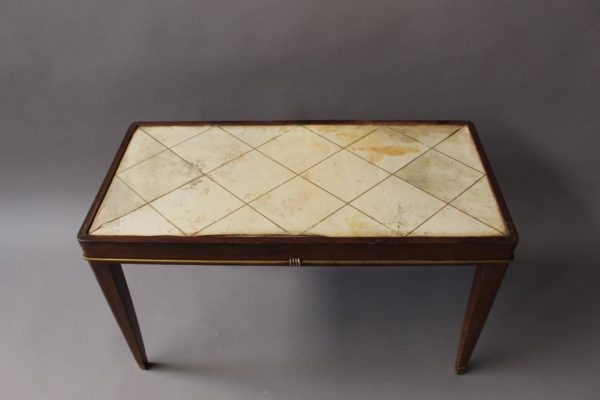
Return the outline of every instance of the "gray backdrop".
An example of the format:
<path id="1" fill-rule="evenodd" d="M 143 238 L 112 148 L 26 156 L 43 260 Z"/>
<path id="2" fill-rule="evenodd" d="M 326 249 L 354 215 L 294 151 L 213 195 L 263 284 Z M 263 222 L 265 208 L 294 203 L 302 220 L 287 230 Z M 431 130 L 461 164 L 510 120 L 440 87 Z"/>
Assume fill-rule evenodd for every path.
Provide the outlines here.
<path id="1" fill-rule="evenodd" d="M 155 1 L 92 0 L 0 1 L 0 269 L 0 398 L 31 399 L 200 399 L 599 399 L 600 333 L 599 263 L 600 195 L 598 164 L 600 145 L 600 3 L 596 1 L 442 1 L 257 0 Z M 472 119 L 477 125 L 521 235 L 521 243 L 473 359 L 473 370 L 465 376 L 455 377 L 452 366 L 473 268 L 319 269 L 125 266 L 154 370 L 142 373 L 135 365 L 88 267 L 81 259 L 75 235 L 128 124 L 133 120 L 188 119 Z"/>

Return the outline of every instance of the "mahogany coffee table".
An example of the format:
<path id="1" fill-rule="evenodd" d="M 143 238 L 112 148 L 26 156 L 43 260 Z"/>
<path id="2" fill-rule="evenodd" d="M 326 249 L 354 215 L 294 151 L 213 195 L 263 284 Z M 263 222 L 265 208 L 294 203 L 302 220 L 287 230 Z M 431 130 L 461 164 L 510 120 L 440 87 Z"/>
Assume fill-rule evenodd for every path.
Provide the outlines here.
<path id="1" fill-rule="evenodd" d="M 159 264 L 311 266 L 477 265 L 460 339 L 455 371 L 464 373 L 519 238 L 472 122 L 465 121 L 285 121 L 279 122 L 140 122 L 131 124 L 77 237 L 138 365 L 145 370 L 148 363 L 138 323 L 121 264 L 126 263 Z"/>

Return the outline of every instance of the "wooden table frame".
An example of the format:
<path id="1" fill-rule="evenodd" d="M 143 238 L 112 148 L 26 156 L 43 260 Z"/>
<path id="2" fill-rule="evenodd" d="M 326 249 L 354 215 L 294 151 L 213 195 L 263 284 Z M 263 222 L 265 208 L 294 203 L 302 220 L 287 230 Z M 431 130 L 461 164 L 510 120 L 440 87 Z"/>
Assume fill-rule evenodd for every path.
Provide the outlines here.
<path id="1" fill-rule="evenodd" d="M 380 266 L 477 265 L 460 338 L 455 368 L 457 373 L 464 373 L 518 242 L 518 235 L 473 123 L 469 121 L 346 121 L 198 121 L 138 122 L 131 124 L 78 234 L 78 240 L 128 344 L 140 368 L 147 369 L 148 363 L 141 333 L 121 264 L 261 265 L 282 266 Z M 164 236 L 95 236 L 88 233 L 91 225 L 133 134 L 140 125 L 193 125 L 206 124 L 251 125 L 311 124 L 329 124 L 463 124 L 469 127 L 507 228 L 507 235 L 483 237 L 328 237 L 303 235 L 273 236 L 229 235 L 184 237 Z"/>

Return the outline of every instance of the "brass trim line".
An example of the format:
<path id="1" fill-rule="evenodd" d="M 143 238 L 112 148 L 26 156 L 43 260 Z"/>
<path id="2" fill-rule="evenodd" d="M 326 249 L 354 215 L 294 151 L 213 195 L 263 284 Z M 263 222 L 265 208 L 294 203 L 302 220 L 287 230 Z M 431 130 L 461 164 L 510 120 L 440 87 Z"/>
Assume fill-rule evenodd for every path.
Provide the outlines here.
<path id="1" fill-rule="evenodd" d="M 426 265 L 467 265 L 497 263 L 508 263 L 513 260 L 501 260 L 304 260 L 296 259 L 300 263 L 294 265 L 310 265 L 314 266 L 325 265 Z M 187 264 L 210 265 L 280 265 L 285 266 L 292 265 L 292 259 L 284 260 L 202 260 L 198 259 L 194 260 L 176 259 L 148 259 L 126 258 L 106 258 L 88 257 L 84 256 L 83 259 L 87 261 L 124 263 Z"/>

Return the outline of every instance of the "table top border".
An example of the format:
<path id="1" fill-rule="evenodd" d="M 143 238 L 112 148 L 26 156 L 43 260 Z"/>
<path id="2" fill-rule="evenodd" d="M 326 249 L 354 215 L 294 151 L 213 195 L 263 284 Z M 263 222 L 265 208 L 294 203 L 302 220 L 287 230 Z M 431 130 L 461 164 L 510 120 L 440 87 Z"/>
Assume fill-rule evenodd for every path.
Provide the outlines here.
<path id="1" fill-rule="evenodd" d="M 473 122 L 468 120 L 304 120 L 228 121 L 201 120 L 197 121 L 138 121 L 131 123 L 109 168 L 79 231 L 77 237 L 87 257 L 95 256 L 85 249 L 88 244 L 112 243 L 117 244 L 160 244 L 167 245 L 176 243 L 187 244 L 259 244 L 263 245 L 298 244 L 316 245 L 339 244 L 366 244 L 391 245 L 404 244 L 451 245 L 457 243 L 475 245 L 505 245 L 514 249 L 518 241 L 518 234 L 492 168 L 482 145 L 479 135 Z M 207 124 L 218 125 L 281 125 L 304 124 L 340 124 L 363 125 L 367 124 L 390 125 L 400 124 L 463 125 L 468 126 L 477 150 L 485 169 L 507 230 L 507 235 L 482 237 L 335 237 L 308 235 L 225 235 L 182 237 L 178 236 L 102 236 L 89 234 L 90 227 L 134 133 L 140 126 L 203 125 Z"/>

